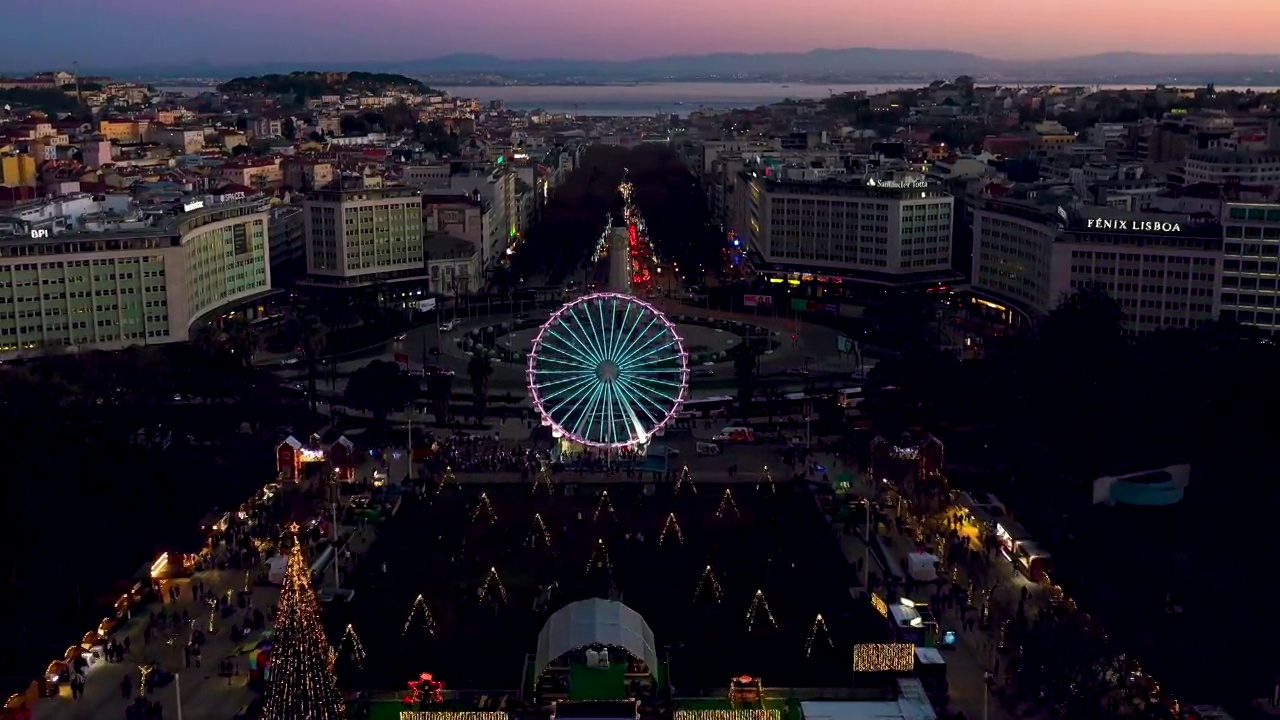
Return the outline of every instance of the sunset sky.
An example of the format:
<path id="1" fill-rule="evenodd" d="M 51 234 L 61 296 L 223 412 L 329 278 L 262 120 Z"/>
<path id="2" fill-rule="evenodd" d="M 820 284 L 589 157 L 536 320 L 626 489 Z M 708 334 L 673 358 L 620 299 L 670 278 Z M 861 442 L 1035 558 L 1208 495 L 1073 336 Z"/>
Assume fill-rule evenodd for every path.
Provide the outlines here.
<path id="1" fill-rule="evenodd" d="M 726 51 L 770 52 L 863 46 L 967 51 L 993 57 L 1038 58 L 1119 50 L 1155 52 L 1278 52 L 1280 0 L 939 0 L 876 2 L 861 0 L 488 0 L 79 0 L 0 0 L 0 23 L 7 41 L 0 48 L 0 71 L 69 66 L 74 59 L 86 67 L 122 67 L 145 64 L 294 62 L 334 66 L 346 61 L 407 60 L 460 52 L 516 57 L 630 58 Z"/>

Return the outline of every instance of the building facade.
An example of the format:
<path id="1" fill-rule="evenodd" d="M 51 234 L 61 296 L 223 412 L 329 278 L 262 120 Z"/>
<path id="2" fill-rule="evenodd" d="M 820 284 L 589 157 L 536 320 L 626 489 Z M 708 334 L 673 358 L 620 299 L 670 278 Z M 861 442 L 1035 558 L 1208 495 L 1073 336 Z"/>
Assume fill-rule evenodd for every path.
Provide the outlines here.
<path id="1" fill-rule="evenodd" d="M 1221 230 L 1215 219 L 1159 213 L 1136 213 L 1098 206 L 1070 207 L 1038 199 L 984 199 L 974 208 L 974 247 L 972 288 L 977 294 L 1014 307 L 1031 317 L 1046 315 L 1071 293 L 1088 288 L 1100 288 L 1122 305 L 1128 331 L 1138 333 L 1166 327 L 1197 327 L 1217 318 L 1216 290 L 1222 270 Z"/>
<path id="2" fill-rule="evenodd" d="M 196 208 L 160 219 L 146 227 L 120 228 L 102 232 L 52 232 L 43 229 L 29 230 L 23 235 L 0 239 L 0 358 L 30 357 L 57 353 L 187 341 L 192 324 L 203 317 L 271 289 L 268 235 L 269 212 L 257 201 Z"/>
<path id="3" fill-rule="evenodd" d="M 936 183 L 923 177 L 793 180 L 785 174 L 751 168 L 742 172 L 735 195 L 735 218 L 730 228 L 749 244 L 755 271 L 773 278 L 820 275 L 837 279 L 892 287 L 934 283 L 953 279 L 950 261 L 954 199 Z"/>
<path id="4" fill-rule="evenodd" d="M 388 187 L 376 189 L 326 190 L 313 193 L 304 203 L 306 252 L 306 267 L 309 283 L 321 285 L 351 286 L 421 277 L 425 274 L 422 201 L 418 189 L 404 187 Z"/>
<path id="5" fill-rule="evenodd" d="M 1280 204 L 1226 203 L 1223 214 L 1224 253 L 1220 301 L 1222 318 L 1254 326 L 1273 333 L 1280 329 L 1280 297 L 1277 293 L 1277 285 L 1280 280 Z"/>

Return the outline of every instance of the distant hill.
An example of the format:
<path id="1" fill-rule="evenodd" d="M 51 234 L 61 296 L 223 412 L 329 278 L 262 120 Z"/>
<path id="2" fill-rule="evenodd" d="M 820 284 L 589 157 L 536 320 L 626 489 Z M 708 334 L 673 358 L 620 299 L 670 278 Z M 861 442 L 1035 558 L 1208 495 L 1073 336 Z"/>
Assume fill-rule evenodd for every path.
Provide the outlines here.
<path id="1" fill-rule="evenodd" d="M 241 94 L 292 95 L 304 98 L 313 98 L 328 95 L 358 92 L 379 92 L 389 90 L 405 90 L 422 93 L 432 90 L 421 81 L 398 74 L 363 72 L 332 72 L 296 71 L 286 74 L 271 74 L 235 78 L 218 86 L 219 92 Z"/>
<path id="2" fill-rule="evenodd" d="M 916 50 L 857 47 L 840 49 L 819 49 L 801 53 L 725 53 L 615 61 L 606 60 L 505 58 L 481 54 L 457 54 L 403 61 L 342 63 L 352 77 L 390 73 L 402 83 L 410 80 L 402 76 L 494 76 L 514 80 L 539 81 L 571 80 L 584 82 L 775 79 L 792 78 L 882 82 L 955 77 L 962 74 L 994 78 L 1004 81 L 1101 83 L 1127 81 L 1200 83 L 1206 81 L 1246 80 L 1254 85 L 1280 85 L 1280 55 L 1212 54 L 1159 54 L 1119 52 L 1041 60 L 1006 60 L 947 50 Z M 94 68 L 94 72 L 135 77 L 193 77 L 241 74 L 280 73 L 300 63 L 281 63 L 242 67 L 221 67 L 205 64 L 178 67 Z M 342 74 L 301 73 L 305 76 L 329 76 Z"/>

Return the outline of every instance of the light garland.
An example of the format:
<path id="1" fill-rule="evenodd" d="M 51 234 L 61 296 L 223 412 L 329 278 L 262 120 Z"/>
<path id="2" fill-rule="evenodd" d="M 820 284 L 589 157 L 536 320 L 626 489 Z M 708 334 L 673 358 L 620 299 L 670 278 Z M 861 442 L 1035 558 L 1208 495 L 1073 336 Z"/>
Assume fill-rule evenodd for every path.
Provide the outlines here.
<path id="1" fill-rule="evenodd" d="M 774 628 L 777 624 L 775 619 L 772 614 L 762 589 L 758 589 L 754 596 L 747 614 L 747 629 L 749 633 L 753 630 L 759 610 L 763 610 L 766 618 Z"/>
<path id="2" fill-rule="evenodd" d="M 585 572 L 589 573 L 594 565 L 598 562 L 602 560 L 607 570 L 612 574 L 613 570 L 612 563 L 603 539 L 598 539 L 597 544 L 593 549 L 592 553 L 587 563 Z"/>
<path id="3" fill-rule="evenodd" d="M 140 675 L 138 687 L 138 693 L 140 697 L 146 697 L 150 695 L 149 682 L 149 678 L 152 672 L 156 669 L 154 663 L 147 662 L 139 665 L 138 669 Z"/>
<path id="4" fill-rule="evenodd" d="M 811 629 L 810 635 L 806 643 L 805 651 L 806 657 L 811 656 L 812 648 L 820 630 L 827 642 L 828 646 L 833 648 L 834 644 L 824 619 L 819 612 L 816 617 Z"/>
<path id="5" fill-rule="evenodd" d="M 607 512 L 608 516 L 612 516 L 617 517 L 608 494 L 608 490 L 604 490 L 599 501 L 593 517 L 593 521 L 598 521 L 602 512 Z"/>
<path id="6" fill-rule="evenodd" d="M 407 634 L 413 624 L 414 619 L 420 614 L 423 619 L 423 626 L 429 634 L 434 635 L 435 628 L 435 624 L 433 616 L 427 604 L 423 595 L 419 593 L 412 606 L 409 615 L 404 625 L 403 633 Z M 348 626 L 348 631 L 354 634 L 350 626 Z"/>
<path id="7" fill-rule="evenodd" d="M 660 533 L 659 540 L 660 545 L 664 544 L 669 531 L 674 531 L 675 538 L 683 545 L 683 534 L 674 514 L 672 511 L 668 516 Z"/>
<path id="8" fill-rule="evenodd" d="M 872 591 L 871 596 L 871 602 L 873 606 L 882 617 L 887 618 L 889 617 L 890 611 L 886 602 L 876 593 Z"/>
<path id="9" fill-rule="evenodd" d="M 288 560 L 275 618 L 271 674 L 262 716 L 262 720 L 343 720 L 345 713 L 344 700 L 329 665 L 330 647 L 319 620 L 320 608 L 310 580 L 310 571 L 296 538 Z"/>
<path id="10" fill-rule="evenodd" d="M 490 596 L 490 589 L 495 587 L 498 594 L 497 598 L 501 600 L 504 605 L 507 601 L 507 595 L 506 590 L 499 575 L 495 567 L 491 567 L 486 576 L 480 591 L 480 597 L 483 599 Z"/>
<path id="11" fill-rule="evenodd" d="M 458 484 L 456 477 L 451 467 L 452 466 L 447 466 L 437 487 L 437 494 L 441 493 L 446 485 L 452 482 L 454 484 Z"/>
<path id="12" fill-rule="evenodd" d="M 536 474 L 532 492 L 536 494 L 540 486 L 545 487 L 549 495 L 554 495 L 554 488 L 551 471 L 547 464 L 543 463 L 540 466 Z"/>
<path id="13" fill-rule="evenodd" d="M 722 588 L 714 574 L 711 565 L 707 565 L 702 574 L 694 595 L 695 602 L 701 596 L 705 588 L 709 586 L 717 603 L 721 602 L 723 595 Z"/>
<path id="14" fill-rule="evenodd" d="M 496 515 L 486 492 L 482 492 L 472 515 L 473 522 L 478 518 L 482 510 L 487 514 L 490 524 L 496 524 Z"/>
<path id="15" fill-rule="evenodd" d="M 782 711 L 775 709 L 700 709 L 696 710 L 676 710 L 673 720 L 782 720 Z"/>
<path id="16" fill-rule="evenodd" d="M 677 495 L 686 484 L 695 495 L 697 492 L 697 488 L 693 481 L 691 473 L 687 465 L 684 465 L 678 475 L 676 483 L 674 487 L 674 491 Z"/>
<path id="17" fill-rule="evenodd" d="M 505 712 L 481 711 L 401 711 L 399 716 L 400 720 L 510 720 L 510 716 Z"/>
<path id="18" fill-rule="evenodd" d="M 207 598 L 206 604 L 210 607 L 210 613 L 207 625 L 207 631 L 210 635 L 215 633 L 217 615 L 219 600 L 216 596 Z"/>
<path id="19" fill-rule="evenodd" d="M 769 468 L 766 464 L 763 468 L 759 479 L 756 486 L 756 490 L 759 491 L 762 485 L 766 485 L 769 487 L 770 491 L 776 494 L 776 484 Z"/>
<path id="20" fill-rule="evenodd" d="M 735 517 L 741 517 L 740 511 L 737 507 L 730 488 L 726 487 L 723 494 L 722 498 L 716 513 L 716 518 L 723 518 L 726 509 L 732 509 Z"/>
<path id="21" fill-rule="evenodd" d="M 535 528 L 530 537 L 531 546 L 536 547 L 539 538 L 541 538 L 544 544 L 550 548 L 551 542 L 549 532 L 540 514 L 535 512 L 534 521 Z"/>
<path id="22" fill-rule="evenodd" d="M 858 644 L 854 646 L 854 672 L 900 672 L 905 673 L 914 671 L 916 646 L 912 644 L 898 643 L 878 643 L 874 644 Z"/>
<path id="23" fill-rule="evenodd" d="M 363 668 L 363 661 L 365 658 L 365 652 L 359 638 L 354 629 L 353 623 L 348 625 L 345 630 L 341 643 L 342 648 L 350 647 L 351 656 L 356 663 L 358 667 Z"/>

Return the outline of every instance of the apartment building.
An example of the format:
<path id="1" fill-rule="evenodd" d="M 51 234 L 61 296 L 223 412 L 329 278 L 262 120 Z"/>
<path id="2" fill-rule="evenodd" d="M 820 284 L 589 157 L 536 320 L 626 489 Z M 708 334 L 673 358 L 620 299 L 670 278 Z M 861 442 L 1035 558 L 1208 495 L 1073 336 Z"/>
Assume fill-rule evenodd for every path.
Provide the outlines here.
<path id="1" fill-rule="evenodd" d="M 1211 148 L 1192 152 L 1186 159 L 1184 173 L 1186 183 L 1207 182 L 1217 184 L 1259 185 L 1280 185 L 1280 150 L 1268 150 L 1258 151 Z"/>
<path id="2" fill-rule="evenodd" d="M 82 230 L 67 230 L 63 224 L 39 227 L 21 220 L 19 234 L 0 240 L 0 358 L 7 359 L 95 349 L 113 350 L 131 346 L 187 341 L 190 327 L 201 318 L 242 303 L 270 289 L 268 230 L 269 214 L 260 200 L 209 205 L 193 200 L 163 216 L 152 214 L 130 217 L 85 215 L 80 221 Z"/>
<path id="3" fill-rule="evenodd" d="M 307 282 L 318 287 L 349 287 L 367 285 L 377 282 L 398 282 L 423 278 L 425 271 L 424 260 L 422 199 L 419 190 L 398 186 L 370 189 L 323 190 L 311 194 L 304 203 Z"/>
<path id="4" fill-rule="evenodd" d="M 1224 254 L 1219 301 L 1223 318 L 1258 327 L 1273 333 L 1280 329 L 1280 298 L 1277 294 L 1277 285 L 1280 278 L 1280 203 L 1226 203 L 1223 214 Z"/>
<path id="5" fill-rule="evenodd" d="M 729 229 L 748 243 L 750 259 L 755 271 L 778 281 L 789 280 L 861 284 L 891 288 L 950 281 L 955 278 L 950 262 L 954 199 L 940 185 L 922 175 L 906 173 L 893 176 L 843 177 L 835 174 L 819 180 L 803 168 L 771 167 L 752 162 L 740 175 L 734 195 L 734 216 Z"/>
<path id="6" fill-rule="evenodd" d="M 1091 287 L 1103 288 L 1123 306 L 1128 331 L 1144 332 L 1164 327 L 1196 327 L 1217 318 L 1215 293 L 1222 268 L 1221 230 L 1214 217 L 1151 213 L 1138 213 L 1116 208 L 1080 205 L 1068 194 L 1019 187 L 1013 195 L 999 198 L 980 197 L 973 210 L 974 234 L 972 289 L 979 295 L 1016 308 L 1028 318 L 1046 315 L 1073 291 Z"/>

